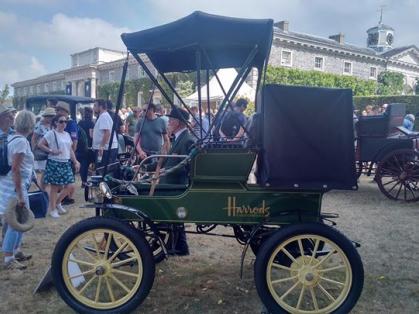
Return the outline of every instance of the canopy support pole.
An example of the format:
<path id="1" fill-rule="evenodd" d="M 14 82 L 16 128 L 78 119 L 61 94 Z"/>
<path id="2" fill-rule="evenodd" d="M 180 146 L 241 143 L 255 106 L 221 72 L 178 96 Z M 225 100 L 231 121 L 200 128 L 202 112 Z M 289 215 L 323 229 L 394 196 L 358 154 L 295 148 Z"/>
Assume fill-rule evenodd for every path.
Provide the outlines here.
<path id="1" fill-rule="evenodd" d="M 212 124 L 210 125 L 208 133 L 210 133 L 216 122 L 218 122 L 221 114 L 221 119 L 224 115 L 226 110 L 224 108 L 226 104 L 232 102 L 229 100 L 234 98 L 241 86 L 245 80 L 250 70 L 249 66 L 257 54 L 258 50 L 258 45 L 256 45 L 249 54 L 242 66 L 238 74 L 233 82 L 222 103 L 214 119 Z M 206 55 L 209 60 L 207 53 Z"/>
<path id="2" fill-rule="evenodd" d="M 199 116 L 200 132 L 200 139 L 204 138 L 203 137 L 202 122 L 202 108 L 201 89 L 201 52 L 199 48 L 198 48 L 196 52 L 196 62 L 197 72 L 196 70 L 198 89 L 198 112 Z"/>
<path id="3" fill-rule="evenodd" d="M 207 116 L 208 122 L 208 126 L 211 122 L 211 118 L 210 103 L 210 96 L 209 79 L 209 69 L 207 69 L 206 72 L 207 96 L 207 112 L 208 118 Z"/>
<path id="4" fill-rule="evenodd" d="M 133 55 L 133 56 L 141 66 L 143 69 L 147 74 L 152 82 L 159 90 L 170 105 L 173 110 L 179 111 L 179 110 L 173 103 L 173 102 L 167 94 L 166 92 L 151 72 L 145 64 L 143 60 L 140 58 L 138 54 Z M 180 117 L 182 121 L 193 135 L 197 138 L 199 138 L 198 137 L 192 129 L 189 124 L 187 120 L 183 118 L 183 116 L 178 112 Z M 171 84 L 164 75 L 165 74 L 161 74 L 161 75 L 164 80 L 169 86 L 170 88 Z M 189 109 L 188 111 L 190 113 L 191 113 Z"/>

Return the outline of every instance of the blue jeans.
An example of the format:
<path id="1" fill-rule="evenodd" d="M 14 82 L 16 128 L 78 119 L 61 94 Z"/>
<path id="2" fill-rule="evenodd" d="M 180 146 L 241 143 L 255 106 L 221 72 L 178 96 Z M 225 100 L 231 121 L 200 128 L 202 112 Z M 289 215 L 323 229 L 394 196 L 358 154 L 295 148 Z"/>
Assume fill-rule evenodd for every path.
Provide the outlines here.
<path id="1" fill-rule="evenodd" d="M 6 230 L 3 240 L 2 249 L 3 253 L 8 253 L 13 254 L 20 246 L 22 242 L 23 233 L 16 230 L 9 226 L 8 224 L 4 223 L 3 226 Z"/>

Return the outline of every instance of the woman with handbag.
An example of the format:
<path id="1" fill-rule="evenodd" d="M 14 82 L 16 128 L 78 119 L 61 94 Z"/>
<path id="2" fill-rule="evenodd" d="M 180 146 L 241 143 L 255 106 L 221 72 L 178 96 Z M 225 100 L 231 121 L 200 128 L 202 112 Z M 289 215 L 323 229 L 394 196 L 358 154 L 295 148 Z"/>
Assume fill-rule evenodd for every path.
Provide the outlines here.
<path id="1" fill-rule="evenodd" d="M 11 202 L 17 203 L 18 207 L 24 207 L 29 208 L 28 190 L 30 186 L 32 177 L 34 162 L 34 157 L 29 143 L 26 138 L 33 130 L 35 123 L 35 117 L 32 112 L 24 110 L 19 112 L 15 120 L 15 134 L 8 135 L 7 155 L 8 163 L 11 168 L 7 175 L 0 177 L 0 188 L 1 192 L 0 205 L 0 213 L 4 214 L 6 210 Z M 20 247 L 23 233 L 17 230 L 6 221 L 7 225 L 7 229 L 3 240 L 2 249 L 4 256 L 4 267 L 7 269 L 26 269 L 25 265 L 19 262 L 30 259 L 32 255 L 25 255 L 20 251 Z"/>
<path id="2" fill-rule="evenodd" d="M 43 178 L 48 157 L 48 153 L 41 149 L 38 145 L 40 141 L 43 137 L 51 128 L 51 121 L 56 114 L 55 109 L 48 106 L 43 113 L 40 121 L 36 123 L 34 131 L 32 136 L 31 143 L 32 148 L 34 155 L 35 160 L 34 164 L 34 168 L 37 173 L 41 173 L 38 179 L 38 184 L 42 190 L 45 190 L 45 186 L 43 183 Z"/>
<path id="3" fill-rule="evenodd" d="M 50 184 L 48 212 L 52 218 L 59 218 L 61 214 L 65 214 L 66 210 L 62 207 L 61 203 L 63 199 L 74 191 L 74 185 L 75 179 L 72 171 L 70 159 L 73 163 L 73 164 L 77 173 L 80 168 L 80 164 L 76 158 L 72 146 L 72 140 L 70 136 L 65 130 L 67 119 L 64 115 L 56 115 L 52 120 L 52 130 L 48 131 L 37 145 L 43 150 L 48 153 L 48 158 L 44 178 L 44 184 Z"/>

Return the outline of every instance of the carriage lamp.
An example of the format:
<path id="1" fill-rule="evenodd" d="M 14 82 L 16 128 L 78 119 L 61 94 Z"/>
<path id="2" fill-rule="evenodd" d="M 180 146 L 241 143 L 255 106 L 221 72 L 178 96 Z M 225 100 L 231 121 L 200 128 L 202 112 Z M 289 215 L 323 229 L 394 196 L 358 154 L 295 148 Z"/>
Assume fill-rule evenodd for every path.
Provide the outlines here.
<path id="1" fill-rule="evenodd" d="M 111 190 L 108 185 L 104 182 L 100 182 L 99 187 L 100 192 L 108 199 L 112 199 L 112 194 Z"/>
<path id="2" fill-rule="evenodd" d="M 187 215 L 187 211 L 185 207 L 178 207 L 176 211 L 176 213 L 179 219 L 185 219 Z"/>

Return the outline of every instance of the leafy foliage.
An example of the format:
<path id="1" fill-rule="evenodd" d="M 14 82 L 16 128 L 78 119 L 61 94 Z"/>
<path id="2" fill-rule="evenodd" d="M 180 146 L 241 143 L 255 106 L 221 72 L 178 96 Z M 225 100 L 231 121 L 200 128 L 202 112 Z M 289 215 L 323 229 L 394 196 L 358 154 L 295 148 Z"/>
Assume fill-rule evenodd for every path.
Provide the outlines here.
<path id="1" fill-rule="evenodd" d="M 10 90 L 8 84 L 5 84 L 4 88 L 2 89 L 0 89 L 0 104 L 1 104 L 5 103 L 9 96 Z"/>
<path id="2" fill-rule="evenodd" d="M 267 70 L 267 82 L 271 83 L 289 85 L 296 85 L 318 87 L 343 88 L 349 88 L 353 90 L 354 95 L 361 96 L 374 95 L 377 89 L 377 83 L 372 80 L 365 80 L 350 76 L 333 74 L 316 71 L 307 71 L 296 69 L 281 67 L 275 67 L 269 66 Z"/>
<path id="3" fill-rule="evenodd" d="M 404 85 L 403 79 L 404 77 L 402 73 L 398 73 L 390 71 L 382 71 L 378 76 L 378 80 L 377 80 L 379 84 L 377 93 L 380 95 L 401 95 L 403 91 Z"/>

